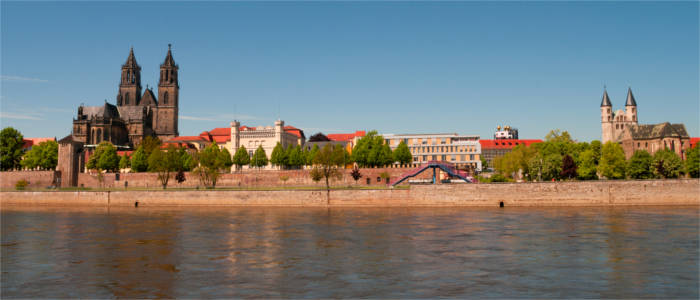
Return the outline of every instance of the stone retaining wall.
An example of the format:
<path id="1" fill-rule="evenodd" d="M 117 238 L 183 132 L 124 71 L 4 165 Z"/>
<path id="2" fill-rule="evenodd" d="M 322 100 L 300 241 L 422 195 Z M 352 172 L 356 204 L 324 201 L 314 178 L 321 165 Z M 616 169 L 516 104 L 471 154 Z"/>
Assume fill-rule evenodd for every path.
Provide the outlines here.
<path id="1" fill-rule="evenodd" d="M 685 179 L 680 180 L 618 181 L 562 182 L 546 183 L 467 184 L 425 185 L 413 186 L 409 189 L 337 190 L 328 193 L 324 190 L 243 191 L 208 190 L 192 191 L 123 191 L 101 192 L 80 191 L 32 192 L 1 192 L 0 205 L 76 205 L 131 206 L 136 202 L 141 206 L 178 205 L 278 206 L 374 206 L 378 207 L 391 206 L 498 206 L 501 201 L 506 206 L 585 206 L 648 205 L 700 205 L 700 181 Z"/>
<path id="2" fill-rule="evenodd" d="M 14 189 L 15 185 L 18 181 L 23 179 L 29 182 L 27 188 L 45 188 L 54 185 L 56 173 L 55 171 L 14 171 L 10 172 L 0 172 L 0 188 L 5 189 Z"/>

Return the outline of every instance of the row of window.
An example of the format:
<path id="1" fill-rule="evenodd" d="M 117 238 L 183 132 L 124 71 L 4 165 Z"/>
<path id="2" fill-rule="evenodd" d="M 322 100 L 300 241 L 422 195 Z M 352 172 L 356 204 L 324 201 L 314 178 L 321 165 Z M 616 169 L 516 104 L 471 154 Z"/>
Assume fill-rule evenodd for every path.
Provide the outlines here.
<path id="1" fill-rule="evenodd" d="M 460 158 L 460 161 L 467 161 L 467 157 L 469 161 L 473 161 L 475 159 L 475 155 L 474 154 L 470 154 L 468 155 L 421 155 L 413 156 L 413 161 L 416 162 L 437 160 L 444 161 L 457 161 L 457 158 Z"/>
<path id="2" fill-rule="evenodd" d="M 447 152 L 477 152 L 476 147 L 472 146 L 424 146 L 420 147 L 411 147 L 409 148 L 413 154 L 418 153 L 424 153 Z"/>

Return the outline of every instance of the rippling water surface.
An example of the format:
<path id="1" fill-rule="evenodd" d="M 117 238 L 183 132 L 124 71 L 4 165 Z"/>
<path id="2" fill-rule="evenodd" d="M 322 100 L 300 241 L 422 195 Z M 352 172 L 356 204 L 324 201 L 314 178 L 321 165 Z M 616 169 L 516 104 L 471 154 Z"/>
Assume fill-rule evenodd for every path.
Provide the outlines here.
<path id="1" fill-rule="evenodd" d="M 456 298 L 513 297 L 560 298 L 698 298 L 698 207 L 556 208 L 378 208 L 356 209 L 207 207 L 203 208 L 92 208 L 6 207 L 1 210 L 2 298 L 84 298 L 201 297 L 314 298 L 340 297 L 415 298 L 452 297 Z"/>

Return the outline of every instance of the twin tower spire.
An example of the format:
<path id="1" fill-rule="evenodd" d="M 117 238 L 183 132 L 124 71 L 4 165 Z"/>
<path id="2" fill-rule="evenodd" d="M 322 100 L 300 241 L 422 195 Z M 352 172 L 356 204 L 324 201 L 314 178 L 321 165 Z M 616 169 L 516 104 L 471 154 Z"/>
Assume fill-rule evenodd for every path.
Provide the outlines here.
<path id="1" fill-rule="evenodd" d="M 126 61 L 121 68 L 121 77 L 117 99 L 117 106 L 177 106 L 179 93 L 178 72 L 178 65 L 176 64 L 172 55 L 171 45 L 169 43 L 167 53 L 164 61 L 160 66 L 160 77 L 158 87 L 158 101 L 153 94 L 152 90 L 148 89 L 142 94 L 141 78 L 140 76 L 141 68 L 138 64 L 135 57 L 133 47 L 131 48 Z"/>
<path id="2" fill-rule="evenodd" d="M 627 98 L 625 106 L 637 106 L 635 99 L 632 93 L 631 88 L 628 88 L 628 91 Z M 611 107 L 612 105 L 606 89 L 605 88 L 600 107 L 610 106 Z"/>

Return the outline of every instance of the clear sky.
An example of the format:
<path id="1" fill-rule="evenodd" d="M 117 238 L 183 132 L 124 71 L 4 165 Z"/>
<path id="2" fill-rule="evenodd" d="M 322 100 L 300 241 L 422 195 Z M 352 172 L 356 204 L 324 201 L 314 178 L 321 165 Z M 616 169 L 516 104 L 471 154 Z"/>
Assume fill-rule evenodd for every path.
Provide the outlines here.
<path id="1" fill-rule="evenodd" d="M 605 84 L 615 109 L 623 108 L 628 85 L 637 99 L 640 123 L 685 123 L 690 136 L 700 136 L 698 2 L 356 2 L 334 3 L 304 2 L 283 3 L 265 2 L 112 2 L 101 3 L 1 2 L 1 126 L 14 126 L 29 137 L 68 135 L 79 104 L 100 105 L 106 100 L 115 104 L 121 67 L 132 45 L 142 70 L 142 85 L 157 86 L 159 65 L 164 60 L 168 43 L 172 43 L 174 57 L 180 68 L 180 135 L 195 135 L 215 127 L 226 127 L 235 116 L 246 125 L 269 125 L 280 116 L 286 123 L 304 129 L 307 137 L 317 132 L 334 133 L 376 129 L 381 133 L 444 133 L 477 134 L 490 139 L 497 125 L 510 125 L 520 129 L 520 138 L 542 138 L 551 129 L 568 130 L 578 141 L 600 139 L 600 101 Z"/>

